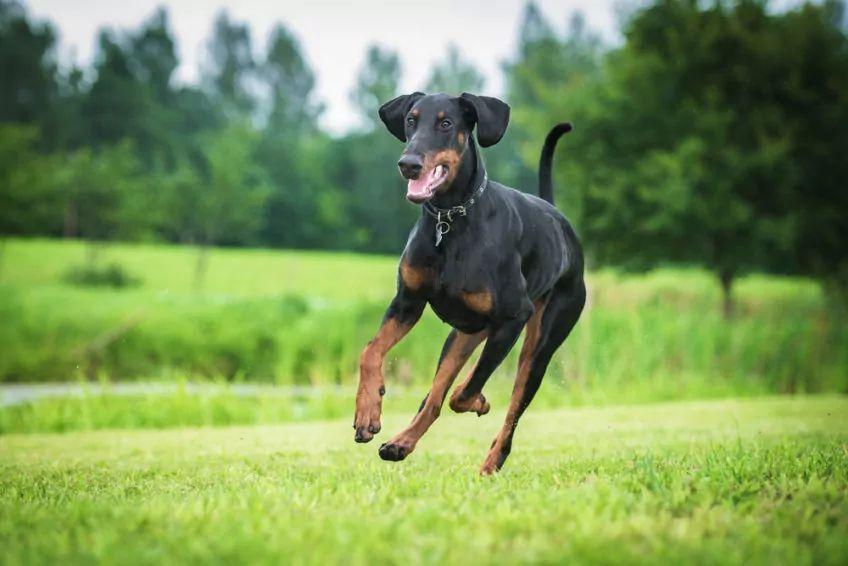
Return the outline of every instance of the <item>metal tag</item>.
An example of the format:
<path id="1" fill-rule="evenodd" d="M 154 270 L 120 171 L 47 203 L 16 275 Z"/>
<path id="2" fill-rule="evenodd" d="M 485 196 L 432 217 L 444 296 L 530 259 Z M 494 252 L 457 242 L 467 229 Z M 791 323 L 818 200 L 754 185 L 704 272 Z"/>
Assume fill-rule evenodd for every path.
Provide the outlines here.
<path id="1" fill-rule="evenodd" d="M 435 244 L 438 248 L 443 238 L 443 235 L 448 233 L 450 230 L 450 224 L 441 220 L 436 223 L 436 233 Z"/>

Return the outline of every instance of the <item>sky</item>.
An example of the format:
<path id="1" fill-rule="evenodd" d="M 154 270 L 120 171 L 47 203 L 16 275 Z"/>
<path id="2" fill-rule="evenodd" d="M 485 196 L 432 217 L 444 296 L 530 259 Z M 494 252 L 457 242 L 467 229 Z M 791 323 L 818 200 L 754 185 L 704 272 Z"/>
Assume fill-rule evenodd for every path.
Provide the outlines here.
<path id="1" fill-rule="evenodd" d="M 285 24 L 300 39 L 302 50 L 317 76 L 317 97 L 327 106 L 321 124 L 330 131 L 341 133 L 355 126 L 358 118 L 348 98 L 368 45 L 374 43 L 398 51 L 403 72 L 402 90 L 411 91 L 422 87 L 433 65 L 445 56 L 449 43 L 455 43 L 463 56 L 474 64 L 486 78 L 484 94 L 499 95 L 503 87 L 501 64 L 515 52 L 519 24 L 525 0 L 430 0 L 426 2 L 361 0 L 338 1 L 324 0 L 287 1 L 243 0 L 236 2 L 217 2 L 213 0 L 130 0 L 23 0 L 31 14 L 37 18 L 50 20 L 59 32 L 60 61 L 88 65 L 94 55 L 97 33 L 101 27 L 135 28 L 163 4 L 168 8 L 181 62 L 176 79 L 183 82 L 196 81 L 214 18 L 220 10 L 226 9 L 232 18 L 249 23 L 255 48 L 261 52 L 272 27 L 278 22 Z M 618 36 L 617 9 L 621 0 L 536 0 L 537 5 L 556 29 L 562 31 L 575 10 L 582 11 L 588 25 L 608 41 L 615 41 Z"/>

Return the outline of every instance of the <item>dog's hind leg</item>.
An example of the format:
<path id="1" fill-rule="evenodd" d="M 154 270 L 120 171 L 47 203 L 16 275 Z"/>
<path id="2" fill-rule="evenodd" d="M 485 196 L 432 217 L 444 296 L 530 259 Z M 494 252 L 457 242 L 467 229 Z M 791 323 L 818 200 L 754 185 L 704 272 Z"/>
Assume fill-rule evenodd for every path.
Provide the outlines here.
<path id="1" fill-rule="evenodd" d="M 409 426 L 380 447 L 379 454 L 382 459 L 393 461 L 402 460 L 413 451 L 418 441 L 438 417 L 448 390 L 462 368 L 470 357 L 477 346 L 484 340 L 486 335 L 485 330 L 475 334 L 465 334 L 454 329 L 449 335 L 443 347 L 435 377 L 430 391 Z"/>
<path id="2" fill-rule="evenodd" d="M 488 412 L 489 407 L 481 392 L 483 387 L 496 368 L 500 365 L 516 342 L 524 327 L 534 314 L 534 306 L 529 299 L 525 298 L 520 311 L 515 317 L 490 326 L 486 344 L 473 370 L 463 384 L 456 388 L 451 397 L 450 408 L 456 412 L 465 412 L 472 411 L 477 412 L 478 416 Z"/>
<path id="3" fill-rule="evenodd" d="M 525 339 L 520 356 L 518 370 L 512 395 L 503 427 L 494 440 L 480 471 L 484 475 L 489 475 L 501 469 L 511 450 L 514 433 L 521 416 L 529 405 L 538 390 L 552 356 L 569 334 L 578 320 L 584 306 L 586 293 L 582 279 L 576 282 L 558 285 L 553 289 L 547 303 L 537 308 L 533 317 L 528 321 Z"/>
<path id="4" fill-rule="evenodd" d="M 450 404 L 451 409 L 458 413 L 471 412 L 475 412 L 478 417 L 487 414 L 490 409 L 490 405 L 481 391 L 475 395 L 462 398 L 462 392 L 468 388 L 470 382 L 476 370 L 476 363 L 463 382 L 456 386 L 452 394 Z"/>

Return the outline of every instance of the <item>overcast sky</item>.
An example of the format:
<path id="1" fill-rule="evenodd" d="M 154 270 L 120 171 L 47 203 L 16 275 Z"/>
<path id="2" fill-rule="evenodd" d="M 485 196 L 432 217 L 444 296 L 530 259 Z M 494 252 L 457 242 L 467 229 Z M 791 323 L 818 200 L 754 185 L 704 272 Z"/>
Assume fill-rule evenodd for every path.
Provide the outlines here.
<path id="1" fill-rule="evenodd" d="M 119 28 L 136 27 L 161 4 L 169 9 L 181 61 L 177 74 L 178 81 L 195 81 L 199 62 L 203 60 L 214 16 L 225 7 L 233 18 L 250 23 L 255 48 L 263 49 L 271 28 L 277 21 L 286 24 L 300 40 L 304 53 L 318 76 L 317 95 L 328 106 L 322 121 L 325 126 L 336 132 L 344 131 L 356 122 L 348 97 L 368 44 L 375 42 L 398 51 L 402 60 L 404 90 L 420 89 L 434 63 L 444 56 L 449 41 L 456 43 L 465 57 L 473 62 L 485 75 L 487 94 L 498 94 L 502 87 L 500 64 L 514 52 L 518 27 L 525 0 L 465 0 L 458 2 L 431 0 L 425 2 L 361 0 L 336 1 L 326 0 L 285 1 L 247 0 L 224 2 L 209 0 L 130 0 L 24 0 L 32 15 L 51 20 L 59 30 L 61 60 L 89 64 L 93 55 L 97 30 L 104 26 Z M 557 29 L 562 30 L 574 10 L 582 11 L 589 25 L 611 41 L 617 37 L 616 0 L 536 0 L 539 7 Z"/>

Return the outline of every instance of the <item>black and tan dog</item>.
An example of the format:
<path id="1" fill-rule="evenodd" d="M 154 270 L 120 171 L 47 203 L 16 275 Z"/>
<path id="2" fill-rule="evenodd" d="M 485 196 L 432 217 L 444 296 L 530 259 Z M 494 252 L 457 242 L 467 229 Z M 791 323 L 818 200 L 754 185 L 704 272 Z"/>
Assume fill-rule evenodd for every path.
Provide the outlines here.
<path id="1" fill-rule="evenodd" d="M 408 456 L 437 417 L 452 383 L 477 346 L 486 342 L 475 368 L 451 395 L 450 406 L 456 412 L 488 413 L 490 405 L 480 391 L 513 346 L 523 329 L 527 328 L 515 383 L 504 426 L 494 441 L 480 472 L 488 475 L 500 469 L 509 455 L 517 423 L 538 389 L 552 356 L 577 322 L 585 302 L 583 253 L 574 229 L 552 203 L 551 162 L 557 139 L 572 128 L 569 124 L 557 124 L 547 136 L 540 156 L 539 199 L 489 180 L 477 146 L 487 147 L 499 142 L 507 127 L 510 107 L 498 99 L 464 93 L 458 97 L 442 94 L 426 95 L 417 92 L 390 100 L 378 112 L 390 133 L 407 144 L 397 165 L 408 182 L 407 199 L 423 205 L 421 217 L 413 228 L 400 261 L 396 294 L 377 334 L 362 351 L 354 426 L 356 442 L 368 442 L 380 431 L 381 405 L 385 389 L 381 368 L 385 355 L 415 325 L 428 302 L 436 314 L 453 328 L 444 344 L 432 388 L 409 426 L 380 447 L 379 456 L 385 460 L 399 461 Z M 471 135 L 476 125 L 477 141 Z"/>

